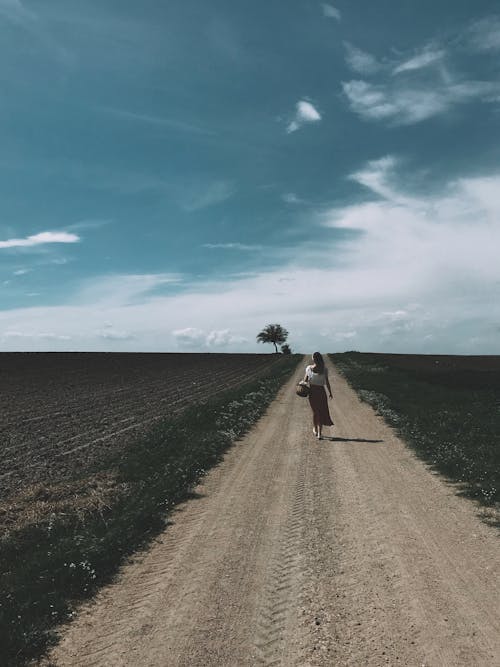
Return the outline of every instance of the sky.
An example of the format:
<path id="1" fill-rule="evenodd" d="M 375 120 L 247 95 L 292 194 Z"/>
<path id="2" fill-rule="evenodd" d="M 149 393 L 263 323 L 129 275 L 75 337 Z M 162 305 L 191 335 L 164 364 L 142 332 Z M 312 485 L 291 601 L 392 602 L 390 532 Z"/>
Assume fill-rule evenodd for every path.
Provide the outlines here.
<path id="1" fill-rule="evenodd" d="M 275 348 L 256 343 L 256 334 L 268 323 L 279 323 L 289 331 L 288 341 L 295 352 L 359 351 L 443 354 L 500 354 L 500 16 L 498 3 L 488 0 L 353 0 L 317 1 L 159 0 L 0 0 L 0 351 L 101 351 L 272 352 Z"/>

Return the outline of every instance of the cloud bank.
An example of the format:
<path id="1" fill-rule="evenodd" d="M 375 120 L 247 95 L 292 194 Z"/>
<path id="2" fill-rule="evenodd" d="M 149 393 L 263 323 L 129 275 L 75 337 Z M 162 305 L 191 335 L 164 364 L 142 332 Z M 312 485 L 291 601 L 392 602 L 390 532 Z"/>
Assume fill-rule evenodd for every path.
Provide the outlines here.
<path id="1" fill-rule="evenodd" d="M 0 342 L 3 349 L 40 349 L 40 336 L 45 332 L 68 338 L 50 339 L 54 349 L 88 349 L 195 350 L 260 351 L 254 337 L 267 322 L 278 321 L 289 329 L 291 347 L 302 351 L 348 349 L 455 353 L 498 352 L 500 266 L 496 255 L 500 242 L 500 173 L 465 177 L 445 184 L 439 193 L 422 196 L 404 190 L 405 163 L 390 154 L 364 164 L 348 178 L 359 187 L 360 202 L 316 212 L 309 224 L 350 232 L 314 250 L 300 245 L 288 264 L 260 274 L 202 283 L 182 283 L 183 289 L 162 294 L 158 289 L 176 285 L 182 278 L 163 273 L 140 276 L 100 276 L 85 284 L 70 305 L 9 310 L 0 313 Z M 116 335 L 102 336 L 109 320 Z"/>

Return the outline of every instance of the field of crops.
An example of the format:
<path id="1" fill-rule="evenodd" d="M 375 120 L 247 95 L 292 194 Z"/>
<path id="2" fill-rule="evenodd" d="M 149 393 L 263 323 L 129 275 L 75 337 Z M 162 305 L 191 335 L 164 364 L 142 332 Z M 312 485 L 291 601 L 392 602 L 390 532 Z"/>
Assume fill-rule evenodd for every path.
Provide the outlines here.
<path id="1" fill-rule="evenodd" d="M 0 392 L 2 403 L 0 418 L 0 501 L 23 489 L 28 485 L 65 480 L 90 470 L 117 452 L 164 416 L 178 412 L 191 403 L 202 400 L 229 388 L 238 386 L 258 376 L 276 362 L 277 356 L 270 354 L 160 354 L 110 353 L 1 353 L 0 358 Z"/>

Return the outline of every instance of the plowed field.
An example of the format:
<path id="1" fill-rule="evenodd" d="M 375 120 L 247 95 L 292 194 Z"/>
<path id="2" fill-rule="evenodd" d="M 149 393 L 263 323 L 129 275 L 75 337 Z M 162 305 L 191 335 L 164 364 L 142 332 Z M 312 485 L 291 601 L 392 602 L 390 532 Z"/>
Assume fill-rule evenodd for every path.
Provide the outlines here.
<path id="1" fill-rule="evenodd" d="M 277 357 L 271 354 L 170 354 L 92 353 L 2 353 L 0 357 L 0 393 L 2 404 L 0 416 L 0 501 L 31 484 L 63 481 L 92 468 L 108 456 L 116 454 L 120 449 L 159 419 L 181 410 L 189 404 L 246 382 L 256 377 L 276 361 Z"/>

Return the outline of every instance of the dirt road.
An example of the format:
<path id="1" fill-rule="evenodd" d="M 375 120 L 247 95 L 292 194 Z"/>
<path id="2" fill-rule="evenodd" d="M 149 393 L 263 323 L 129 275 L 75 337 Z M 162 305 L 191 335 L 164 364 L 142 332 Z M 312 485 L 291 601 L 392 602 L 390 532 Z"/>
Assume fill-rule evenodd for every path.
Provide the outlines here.
<path id="1" fill-rule="evenodd" d="M 500 545 L 497 532 L 477 519 L 475 505 L 455 495 L 455 491 L 415 458 L 367 404 L 363 404 L 332 368 L 334 396 L 333 411 L 335 427 L 324 431 L 334 439 L 318 441 L 313 438 L 308 401 L 294 396 L 294 380 L 284 387 L 266 415 L 246 438 L 237 444 L 197 490 L 199 496 L 180 507 L 169 526 L 149 551 L 123 570 L 118 582 L 102 592 L 94 603 L 85 606 L 51 657 L 56 666 L 189 666 L 318 665 L 362 667 L 366 665 L 453 666 L 500 665 Z"/>

